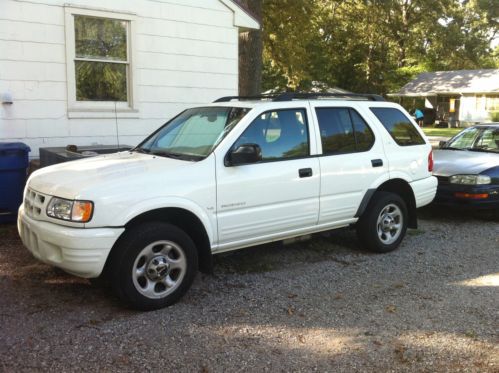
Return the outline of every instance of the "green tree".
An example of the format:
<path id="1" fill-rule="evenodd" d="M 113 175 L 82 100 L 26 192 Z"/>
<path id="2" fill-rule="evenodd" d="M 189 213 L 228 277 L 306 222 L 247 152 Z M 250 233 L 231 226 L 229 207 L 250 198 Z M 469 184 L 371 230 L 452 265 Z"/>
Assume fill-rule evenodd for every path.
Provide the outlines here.
<path id="1" fill-rule="evenodd" d="M 315 81 L 353 91 L 383 93 L 395 90 L 422 71 L 484 68 L 498 66 L 498 53 L 491 50 L 490 45 L 492 39 L 496 37 L 498 13 L 497 0 L 351 0 L 347 1 L 333 0 L 263 0 L 263 25 L 264 55 L 263 84 L 264 89 L 272 88 L 306 90 Z"/>
<path id="2" fill-rule="evenodd" d="M 263 41 L 262 38 L 262 30 L 251 30 L 240 33 L 239 38 L 239 94 L 245 96 L 258 95 L 261 91 Z M 241 0 L 240 3 L 250 11 L 258 18 L 261 19 L 262 13 L 262 0 Z"/>

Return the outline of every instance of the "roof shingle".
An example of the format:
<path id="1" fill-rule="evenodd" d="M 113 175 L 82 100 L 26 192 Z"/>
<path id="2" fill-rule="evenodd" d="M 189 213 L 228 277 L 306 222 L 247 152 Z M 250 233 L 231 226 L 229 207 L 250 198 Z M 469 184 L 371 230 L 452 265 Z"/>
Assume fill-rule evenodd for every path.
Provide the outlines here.
<path id="1" fill-rule="evenodd" d="M 419 74 L 417 78 L 408 83 L 397 92 L 389 95 L 396 96 L 423 96 L 439 94 L 461 94 L 484 93 L 499 93 L 499 69 L 484 69 L 480 70 L 465 70 L 443 71 L 431 72 Z"/>

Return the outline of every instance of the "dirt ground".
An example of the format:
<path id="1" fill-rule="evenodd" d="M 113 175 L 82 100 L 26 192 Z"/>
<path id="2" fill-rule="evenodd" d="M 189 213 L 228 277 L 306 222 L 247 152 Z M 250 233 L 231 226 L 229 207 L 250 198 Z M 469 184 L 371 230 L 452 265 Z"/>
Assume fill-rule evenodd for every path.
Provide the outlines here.
<path id="1" fill-rule="evenodd" d="M 265 245 L 215 257 L 215 276 L 198 275 L 193 287 L 178 304 L 163 310 L 142 313 L 124 309 L 108 289 L 69 275 L 36 261 L 21 244 L 14 226 L 0 225 L 0 371 L 10 372 L 43 370 L 58 371 L 182 371 L 189 372 L 263 371 L 314 371 L 345 372 L 356 371 L 499 372 L 499 220 L 493 216 L 429 208 L 420 212 L 420 229 L 410 231 L 399 250 L 389 254 L 375 255 L 361 250 L 353 230 L 345 229 L 313 237 L 309 240 L 288 245 Z"/>

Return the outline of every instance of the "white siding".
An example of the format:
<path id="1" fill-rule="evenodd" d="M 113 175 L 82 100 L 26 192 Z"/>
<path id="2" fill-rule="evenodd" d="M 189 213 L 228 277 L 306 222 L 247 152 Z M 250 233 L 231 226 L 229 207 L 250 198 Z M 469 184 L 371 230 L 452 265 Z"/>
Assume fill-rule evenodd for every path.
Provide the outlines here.
<path id="1" fill-rule="evenodd" d="M 466 123 L 484 122 L 488 120 L 490 115 L 486 110 L 485 104 L 486 100 L 485 95 L 478 95 L 478 102 L 477 100 L 477 96 L 473 95 L 465 95 L 467 96 L 462 96 L 460 101 L 459 118 L 460 121 Z"/>
<path id="2" fill-rule="evenodd" d="M 188 106 L 207 103 L 220 96 L 237 94 L 238 81 L 238 29 L 234 25 L 234 13 L 218 0 L 76 0 L 70 2 L 72 6 L 79 6 L 101 10 L 132 13 L 136 15 L 134 38 L 135 61 L 133 61 L 137 113 L 132 117 L 118 116 L 119 143 L 133 145 L 174 115 Z M 15 102 L 11 105 L 0 105 L 0 141 L 22 141 L 32 147 L 31 157 L 38 157 L 38 147 L 93 144 L 116 144 L 116 120 L 112 118 L 68 118 L 68 106 L 66 68 L 64 0 L 0 0 L 0 94 L 10 91 Z"/>

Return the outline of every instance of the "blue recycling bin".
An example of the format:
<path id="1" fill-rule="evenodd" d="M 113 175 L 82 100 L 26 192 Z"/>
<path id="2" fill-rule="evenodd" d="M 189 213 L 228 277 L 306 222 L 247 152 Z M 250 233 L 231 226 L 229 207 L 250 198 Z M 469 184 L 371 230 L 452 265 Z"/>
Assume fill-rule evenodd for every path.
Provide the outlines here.
<path id="1" fill-rule="evenodd" d="M 17 211 L 22 202 L 23 192 L 27 177 L 27 169 L 29 165 L 29 159 L 28 155 L 31 149 L 26 144 L 18 142 L 10 143 L 0 142 L 0 223 L 14 222 L 17 217 Z"/>

